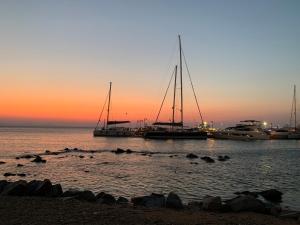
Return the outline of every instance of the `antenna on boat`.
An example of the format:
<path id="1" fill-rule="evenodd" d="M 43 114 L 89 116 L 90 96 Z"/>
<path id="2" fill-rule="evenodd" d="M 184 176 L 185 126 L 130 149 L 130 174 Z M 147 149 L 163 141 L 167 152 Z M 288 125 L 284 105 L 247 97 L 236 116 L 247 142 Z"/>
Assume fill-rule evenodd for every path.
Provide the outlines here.
<path id="1" fill-rule="evenodd" d="M 110 82 L 109 93 L 108 105 L 107 112 L 106 129 L 108 127 L 109 119 L 110 108 L 111 94 L 111 90 L 112 82 Z"/>

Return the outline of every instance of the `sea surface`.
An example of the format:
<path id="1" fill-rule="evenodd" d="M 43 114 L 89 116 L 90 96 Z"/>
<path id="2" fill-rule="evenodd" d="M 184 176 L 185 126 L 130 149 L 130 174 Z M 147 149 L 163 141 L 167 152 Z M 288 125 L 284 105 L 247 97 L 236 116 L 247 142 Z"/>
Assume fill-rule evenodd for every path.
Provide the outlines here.
<path id="1" fill-rule="evenodd" d="M 111 138 L 93 137 L 92 129 L 84 128 L 0 128 L 0 161 L 7 162 L 0 165 L 0 179 L 15 180 L 21 177 L 3 177 L 4 172 L 21 173 L 26 173 L 27 177 L 21 178 L 27 180 L 48 178 L 54 183 L 61 183 L 64 189 L 74 188 L 91 190 L 97 193 L 103 191 L 119 196 L 130 197 L 154 193 L 166 193 L 174 191 L 186 202 L 194 200 L 200 200 L 206 195 L 218 195 L 225 199 L 233 197 L 235 191 L 256 191 L 275 188 L 283 192 L 283 204 L 294 209 L 300 209 L 300 141 L 296 140 L 233 141 L 227 140 L 170 140 L 166 141 L 156 140 L 145 140 L 141 138 Z M 55 155 L 42 156 L 48 161 L 44 164 L 32 163 L 30 159 L 15 159 L 15 157 L 26 153 L 42 153 L 46 150 L 55 151 L 62 150 L 67 147 L 88 150 L 98 150 L 94 153 L 88 152 L 72 152 Z M 230 155 L 230 160 L 223 162 L 217 161 L 210 164 L 203 161 L 199 158 L 191 160 L 186 158 L 186 153 L 193 153 L 199 156 L 209 156 L 215 159 L 220 155 Z M 130 149 L 137 152 L 130 154 L 122 154 L 116 155 L 110 151 L 118 148 Z M 24 167 L 16 167 L 19 162 Z M 144 154 L 150 152 L 154 154 Z"/>

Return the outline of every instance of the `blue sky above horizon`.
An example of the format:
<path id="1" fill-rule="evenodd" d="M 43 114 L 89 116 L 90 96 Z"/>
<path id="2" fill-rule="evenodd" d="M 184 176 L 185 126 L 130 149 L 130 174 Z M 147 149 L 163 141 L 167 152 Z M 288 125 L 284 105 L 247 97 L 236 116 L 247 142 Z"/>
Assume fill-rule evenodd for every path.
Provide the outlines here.
<path id="1" fill-rule="evenodd" d="M 69 120 L 90 123 L 95 122 L 107 91 L 109 81 L 113 82 L 115 113 L 118 118 L 124 116 L 121 112 L 128 111 L 129 119 L 154 118 L 170 76 L 174 64 L 178 63 L 177 50 L 177 35 L 182 34 L 183 45 L 203 114 L 207 121 L 236 121 L 249 118 L 260 119 L 283 124 L 289 121 L 293 84 L 300 86 L 300 1 L 293 0 L 283 1 L 272 0 L 254 1 L 243 0 L 181 1 L 101 1 L 91 0 L 33 1 L 1 0 L 0 5 L 0 103 L 0 121 L 36 120 L 55 121 Z M 187 121 L 197 121 L 192 95 L 186 78 L 185 95 Z M 169 108 L 164 112 L 167 117 Z"/>

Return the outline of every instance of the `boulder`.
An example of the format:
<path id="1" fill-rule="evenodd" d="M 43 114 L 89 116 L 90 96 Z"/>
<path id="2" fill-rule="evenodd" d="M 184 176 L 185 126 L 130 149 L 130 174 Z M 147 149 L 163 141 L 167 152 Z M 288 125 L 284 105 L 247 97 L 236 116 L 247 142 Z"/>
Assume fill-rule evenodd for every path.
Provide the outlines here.
<path id="1" fill-rule="evenodd" d="M 7 172 L 2 175 L 6 177 L 11 176 L 16 176 L 16 174 L 14 173 Z"/>
<path id="2" fill-rule="evenodd" d="M 2 197 L 4 195 L 21 196 L 25 195 L 27 186 L 27 182 L 23 180 L 18 180 L 20 181 L 13 182 L 6 185 L 1 193 Z"/>
<path id="3" fill-rule="evenodd" d="M 25 158 L 26 159 L 34 158 L 35 157 L 35 155 L 31 155 L 31 154 L 26 154 L 19 157 L 18 158 Z M 17 158 L 17 157 L 16 158 Z"/>
<path id="4" fill-rule="evenodd" d="M 260 192 L 257 193 L 259 194 L 267 200 L 273 202 L 281 202 L 282 198 L 282 195 L 283 193 L 275 189 L 269 189 L 271 190 L 267 190 Z"/>
<path id="5" fill-rule="evenodd" d="M 38 186 L 42 181 L 38 180 L 33 180 L 31 181 L 27 184 L 26 196 L 27 195 L 31 196 L 34 195 L 34 192 Z"/>
<path id="6" fill-rule="evenodd" d="M 126 152 L 126 154 L 131 154 L 133 151 L 131 149 L 127 149 Z"/>
<path id="7" fill-rule="evenodd" d="M 42 157 L 38 155 L 37 155 L 34 160 L 30 161 L 32 162 L 39 163 L 46 163 L 46 160 L 42 159 Z"/>
<path id="8" fill-rule="evenodd" d="M 77 199 L 83 201 L 94 202 L 96 201 L 96 197 L 95 197 L 94 193 L 88 190 L 83 190 L 85 191 L 80 191 L 76 194 L 78 195 L 75 195 L 75 199 Z"/>
<path id="9" fill-rule="evenodd" d="M 53 190 L 51 181 L 47 179 L 43 180 L 45 181 L 40 181 L 34 180 L 28 183 L 28 185 L 27 189 L 28 195 L 35 196 L 44 196 L 48 197 L 52 196 Z"/>
<path id="10" fill-rule="evenodd" d="M 166 201 L 166 200 L 164 196 L 165 195 L 159 194 L 152 193 L 150 196 L 145 196 L 132 198 L 131 201 L 134 205 L 149 207 L 154 208 L 158 208 L 165 207 Z"/>
<path id="11" fill-rule="evenodd" d="M 216 161 L 210 157 L 206 156 L 200 158 L 208 163 L 213 163 Z"/>
<path id="12" fill-rule="evenodd" d="M 7 162 L 1 161 L 0 160 L 0 165 L 3 164 L 5 164 Z"/>
<path id="13" fill-rule="evenodd" d="M 84 156 L 83 155 L 79 155 L 79 158 L 84 158 Z"/>
<path id="14" fill-rule="evenodd" d="M 231 159 L 230 158 L 229 156 L 225 155 L 223 158 L 227 160 Z"/>
<path id="15" fill-rule="evenodd" d="M 173 192 L 170 192 L 167 197 L 166 202 L 166 207 L 168 208 L 179 209 L 183 209 L 183 205 L 181 200 L 179 196 Z"/>
<path id="16" fill-rule="evenodd" d="M 221 197 L 217 196 L 218 197 L 206 196 L 203 198 L 203 202 L 202 209 L 210 211 L 218 211 L 222 209 L 222 202 Z"/>
<path id="17" fill-rule="evenodd" d="M 25 165 L 21 164 L 17 164 L 17 167 L 23 167 Z"/>
<path id="18" fill-rule="evenodd" d="M 113 151 L 115 154 L 120 154 L 125 153 L 125 150 L 120 148 L 117 148 L 117 150 Z"/>
<path id="19" fill-rule="evenodd" d="M 118 203 L 116 204 L 128 204 L 129 202 L 127 198 L 123 197 L 119 197 L 116 202 Z"/>
<path id="20" fill-rule="evenodd" d="M 60 197 L 63 193 L 63 192 L 62 188 L 60 184 L 56 184 L 52 186 L 52 192 L 51 196 L 54 197 Z"/>
<path id="21" fill-rule="evenodd" d="M 24 177 L 27 175 L 24 173 L 18 173 L 17 176 Z"/>
<path id="22" fill-rule="evenodd" d="M 5 186 L 6 186 L 11 182 L 9 182 L 5 180 L 0 180 L 0 193 L 4 190 Z"/>
<path id="23" fill-rule="evenodd" d="M 109 194 L 102 192 L 100 193 L 96 196 L 96 198 L 98 203 L 105 204 L 115 204 L 116 202 L 116 201 L 115 197 Z"/>
<path id="24" fill-rule="evenodd" d="M 265 206 L 263 202 L 250 195 L 243 195 L 245 196 L 240 196 L 235 198 L 228 201 L 227 200 L 227 204 L 232 211 L 236 212 L 247 211 L 263 213 L 265 212 Z"/>
<path id="25" fill-rule="evenodd" d="M 64 193 L 60 196 L 64 198 L 67 197 L 73 197 L 77 196 L 80 192 L 80 190 L 74 189 L 70 189 L 64 192 L 62 192 Z"/>
<path id="26" fill-rule="evenodd" d="M 186 155 L 186 158 L 193 159 L 198 158 L 198 156 L 192 153 L 190 153 Z"/>

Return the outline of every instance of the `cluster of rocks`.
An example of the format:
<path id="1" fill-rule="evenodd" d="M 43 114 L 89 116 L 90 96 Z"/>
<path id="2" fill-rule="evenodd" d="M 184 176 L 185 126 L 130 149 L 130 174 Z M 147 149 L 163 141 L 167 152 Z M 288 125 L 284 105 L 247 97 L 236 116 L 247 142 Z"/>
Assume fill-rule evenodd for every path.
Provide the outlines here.
<path id="1" fill-rule="evenodd" d="M 201 157 L 202 160 L 208 163 L 214 163 L 215 161 L 214 159 L 208 156 L 205 156 Z M 190 159 L 194 159 L 199 158 L 196 154 L 190 153 L 186 155 L 186 158 Z M 226 155 L 224 156 L 218 156 L 218 161 L 226 161 L 230 159 L 230 157 Z"/>
<path id="2" fill-rule="evenodd" d="M 152 194 L 147 196 L 135 197 L 131 199 L 131 202 L 136 206 L 141 206 L 155 208 L 161 208 L 163 207 L 177 209 L 183 209 L 184 207 L 182 202 L 179 196 L 173 192 L 170 192 L 166 198 L 163 194 L 159 194 L 153 193 Z"/>
<path id="3" fill-rule="evenodd" d="M 63 192 L 62 188 L 60 184 L 52 184 L 50 180 L 46 179 L 44 180 L 33 180 L 29 182 L 22 180 L 11 182 L 4 180 L 0 180 L 0 196 L 28 196 L 51 197 L 58 197 L 64 200 L 76 199 L 82 201 L 95 202 L 105 204 L 126 204 L 130 202 L 124 197 L 120 197 L 117 199 L 113 196 L 109 194 L 102 192 L 96 195 L 92 192 L 88 190 L 77 190 L 73 189 Z"/>
<path id="4" fill-rule="evenodd" d="M 52 185 L 51 181 L 47 179 L 46 179 L 42 181 L 40 180 L 33 180 L 29 182 L 22 180 L 11 182 L 4 180 L 0 180 L 0 195 L 3 196 L 34 196 L 55 197 L 59 197 L 63 193 L 61 185 L 59 184 Z"/>
<path id="5" fill-rule="evenodd" d="M 24 177 L 27 175 L 24 173 L 15 173 L 7 172 L 2 175 L 6 177 L 13 176 L 17 176 Z"/>
<path id="6" fill-rule="evenodd" d="M 115 150 L 110 151 L 116 154 L 124 154 L 122 153 L 130 154 L 134 152 L 130 149 L 127 149 L 125 150 L 121 148 L 118 148 Z"/>
<path id="7" fill-rule="evenodd" d="M 75 190 L 73 189 L 63 192 L 62 188 L 60 184 L 52 184 L 50 180 L 47 179 L 43 180 L 33 180 L 29 182 L 22 180 L 11 182 L 4 180 L 0 180 L 0 196 L 28 196 L 51 197 L 61 198 L 63 200 L 75 199 L 80 201 L 84 201 L 102 204 L 132 204 L 135 206 L 139 206 L 153 208 L 169 208 L 179 210 L 183 209 L 196 210 L 203 210 L 217 212 L 241 212 L 245 211 L 268 214 L 285 218 L 289 218 L 300 219 L 300 213 L 291 211 L 283 211 L 279 205 L 274 203 L 281 201 L 282 195 L 280 191 L 274 189 L 258 192 L 237 192 L 237 197 L 229 200 L 222 201 L 221 197 L 217 196 L 205 196 L 201 202 L 191 202 L 186 205 L 183 204 L 179 196 L 175 193 L 171 192 L 167 195 L 153 193 L 149 195 L 131 198 L 131 201 L 124 197 L 120 197 L 116 199 L 113 195 L 103 192 L 95 195 L 94 193 L 88 190 Z"/>

